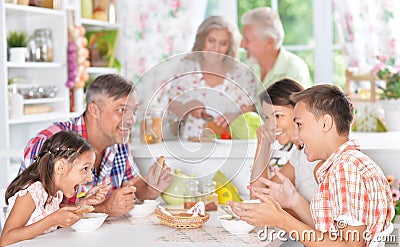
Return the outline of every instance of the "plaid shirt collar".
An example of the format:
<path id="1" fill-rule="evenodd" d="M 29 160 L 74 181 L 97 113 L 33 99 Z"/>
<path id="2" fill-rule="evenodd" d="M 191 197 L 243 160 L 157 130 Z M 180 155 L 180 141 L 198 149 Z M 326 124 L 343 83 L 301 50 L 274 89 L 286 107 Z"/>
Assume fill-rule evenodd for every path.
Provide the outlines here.
<path id="1" fill-rule="evenodd" d="M 316 176 L 318 184 L 321 184 L 323 180 L 328 172 L 330 167 L 335 163 L 334 161 L 340 158 L 344 152 L 348 151 L 349 150 L 361 150 L 360 146 L 356 140 L 350 140 L 341 145 L 335 152 L 331 154 L 327 160 L 322 164 L 316 172 Z"/>
<path id="2" fill-rule="evenodd" d="M 87 140 L 88 140 L 88 135 L 85 120 L 84 115 L 85 117 L 85 113 L 84 113 L 78 117 L 75 118 L 73 122 L 73 130 L 82 136 Z"/>

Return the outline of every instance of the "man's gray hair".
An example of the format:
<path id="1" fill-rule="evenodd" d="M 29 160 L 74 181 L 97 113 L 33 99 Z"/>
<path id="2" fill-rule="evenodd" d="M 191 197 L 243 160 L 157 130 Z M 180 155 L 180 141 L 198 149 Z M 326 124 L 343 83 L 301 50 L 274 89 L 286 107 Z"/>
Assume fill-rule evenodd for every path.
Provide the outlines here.
<path id="1" fill-rule="evenodd" d="M 282 45 L 284 37 L 284 31 L 283 26 L 278 13 L 269 7 L 260 7 L 247 12 L 242 16 L 241 20 L 242 26 L 249 25 L 254 27 L 255 36 L 256 34 L 260 40 L 265 40 L 268 38 L 272 38 L 274 41 L 275 48 L 279 49 Z"/>
<path id="2" fill-rule="evenodd" d="M 92 102 L 100 99 L 105 100 L 108 98 L 114 100 L 114 101 L 119 99 L 130 94 L 131 92 L 135 90 L 133 82 L 127 79 L 120 75 L 116 74 L 105 74 L 97 77 L 94 80 L 89 86 L 86 92 L 86 107 Z"/>

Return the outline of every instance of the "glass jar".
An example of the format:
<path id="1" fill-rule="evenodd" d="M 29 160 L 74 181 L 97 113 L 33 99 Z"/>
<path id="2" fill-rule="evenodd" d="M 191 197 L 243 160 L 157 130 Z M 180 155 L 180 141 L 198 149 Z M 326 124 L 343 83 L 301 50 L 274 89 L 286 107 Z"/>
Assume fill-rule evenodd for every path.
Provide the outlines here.
<path id="1" fill-rule="evenodd" d="M 27 47 L 28 51 L 27 61 L 30 62 L 36 62 L 36 45 L 35 41 L 33 37 L 31 37 L 28 41 Z"/>
<path id="2" fill-rule="evenodd" d="M 204 196 L 205 210 L 208 211 L 216 211 L 218 207 L 218 194 L 215 192 L 216 188 L 216 182 L 212 180 L 207 180 L 203 185 L 203 189 L 202 191 Z"/>
<path id="3" fill-rule="evenodd" d="M 81 0 L 81 14 L 82 18 L 92 18 L 93 10 L 93 0 Z"/>
<path id="4" fill-rule="evenodd" d="M 153 126 L 153 120 L 151 116 L 146 116 L 146 118 L 144 124 L 144 131 L 142 134 L 142 138 L 145 144 L 154 144 L 158 142 L 158 136 L 156 132 L 154 131 Z"/>
<path id="5" fill-rule="evenodd" d="M 139 117 L 140 116 L 144 115 L 144 119 L 140 121 L 140 133 L 141 141 L 148 144 L 160 143 L 161 142 L 163 137 L 162 130 L 162 111 L 161 111 L 156 108 L 152 108 L 145 113 L 139 113 Z M 152 136 L 151 141 L 150 143 L 149 140 L 150 136 L 151 138 Z"/>
<path id="6" fill-rule="evenodd" d="M 194 206 L 197 202 L 201 201 L 201 195 L 199 191 L 199 182 L 196 180 L 192 178 L 191 178 L 186 181 L 185 185 L 184 204 L 184 209 L 189 209 Z"/>
<path id="7" fill-rule="evenodd" d="M 53 60 L 53 50 L 52 33 L 50 29 L 36 29 L 34 32 L 33 36 L 34 44 L 34 51 L 30 51 L 33 55 L 35 63 L 36 62 L 52 62 Z"/>

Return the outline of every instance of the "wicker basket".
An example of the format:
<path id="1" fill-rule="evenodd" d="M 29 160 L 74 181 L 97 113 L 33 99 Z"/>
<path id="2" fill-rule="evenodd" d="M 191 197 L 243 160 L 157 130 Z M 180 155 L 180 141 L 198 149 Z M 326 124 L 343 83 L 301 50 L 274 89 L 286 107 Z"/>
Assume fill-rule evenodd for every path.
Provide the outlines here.
<path id="1" fill-rule="evenodd" d="M 202 226 L 205 222 L 207 222 L 210 216 L 207 212 L 205 216 L 190 217 L 192 216 L 186 216 L 185 213 L 188 210 L 178 209 L 166 209 L 174 216 L 170 216 L 161 212 L 161 210 L 157 208 L 155 211 L 156 215 L 160 221 L 161 224 L 172 227 L 180 229 L 189 229 L 198 228 Z"/>

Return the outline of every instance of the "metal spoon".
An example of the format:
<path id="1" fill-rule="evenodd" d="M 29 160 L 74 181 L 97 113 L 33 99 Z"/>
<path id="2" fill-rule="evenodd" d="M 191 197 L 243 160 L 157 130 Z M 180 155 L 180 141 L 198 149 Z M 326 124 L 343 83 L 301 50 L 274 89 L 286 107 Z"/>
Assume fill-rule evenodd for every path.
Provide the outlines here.
<path id="1" fill-rule="evenodd" d="M 84 193 L 86 192 L 82 192 L 78 194 L 77 198 L 81 199 L 85 199 L 88 198 L 94 194 L 94 192 L 92 192 L 88 194 Z"/>
<path id="2" fill-rule="evenodd" d="M 229 205 L 220 205 L 220 208 L 226 213 L 231 216 L 231 219 L 240 220 L 240 216 L 239 216 L 235 213 L 234 213 Z M 222 217 L 228 219 L 228 217 L 224 215 L 222 215 Z"/>
<path id="3" fill-rule="evenodd" d="M 142 199 L 135 198 L 135 205 L 140 205 L 144 203 L 144 200 Z"/>

